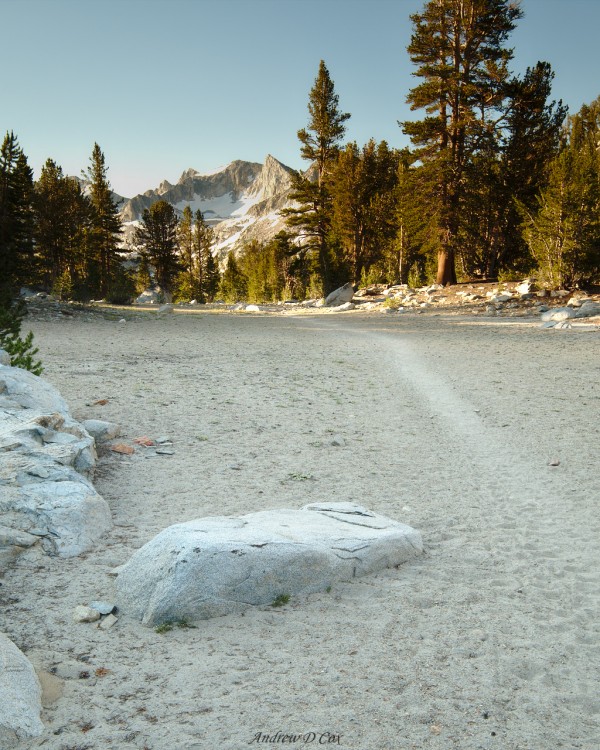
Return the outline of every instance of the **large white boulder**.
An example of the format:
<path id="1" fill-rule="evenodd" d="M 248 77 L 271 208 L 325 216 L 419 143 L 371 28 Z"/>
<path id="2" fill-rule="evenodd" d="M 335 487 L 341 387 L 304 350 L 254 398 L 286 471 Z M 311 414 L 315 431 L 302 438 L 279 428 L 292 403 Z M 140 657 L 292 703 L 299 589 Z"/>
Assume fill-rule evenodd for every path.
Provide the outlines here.
<path id="1" fill-rule="evenodd" d="M 316 503 L 298 510 L 282 509 L 258 512 L 239 517 L 210 517 L 174 525 L 166 529 L 136 552 L 128 562 L 119 569 L 117 578 L 118 606 L 148 626 L 176 620 L 197 620 L 244 610 L 250 606 L 272 604 L 278 596 L 302 594 L 324 590 L 337 581 L 344 581 L 405 562 L 423 552 L 420 533 L 406 525 L 377 514 L 353 503 Z"/>
<path id="2" fill-rule="evenodd" d="M 10 735 L 14 733 L 18 738 L 31 737 L 36 737 L 42 734 L 44 728 L 40 719 L 41 707 L 41 687 L 33 667 L 27 658 L 4 633 L 0 633 L 0 740 L 7 743 L 1 747 L 10 747 Z"/>
<path id="3" fill-rule="evenodd" d="M 112 526 L 110 510 L 106 502 L 96 493 L 90 480 L 96 461 L 94 438 L 71 415 L 64 399 L 47 381 L 22 369 L 0 365 L 0 524 L 10 530 L 14 538 L 7 533 L 0 534 L 0 574 L 9 562 L 25 547 L 18 539 L 37 537 L 46 551 L 63 556 L 72 556 L 90 550 Z M 20 531 L 30 536 L 19 537 Z"/>
<path id="4" fill-rule="evenodd" d="M 348 283 L 343 286 L 331 292 L 325 299 L 324 306 L 329 307 L 337 307 L 346 303 L 351 302 L 354 294 L 354 289 L 352 283 Z"/>

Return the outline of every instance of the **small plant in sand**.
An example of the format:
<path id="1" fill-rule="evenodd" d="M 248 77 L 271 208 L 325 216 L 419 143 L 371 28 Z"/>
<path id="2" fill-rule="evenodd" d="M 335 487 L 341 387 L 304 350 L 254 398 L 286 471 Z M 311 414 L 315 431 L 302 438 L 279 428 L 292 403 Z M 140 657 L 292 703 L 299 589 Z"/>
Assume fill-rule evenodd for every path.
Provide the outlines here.
<path id="1" fill-rule="evenodd" d="M 289 602 L 290 598 L 290 594 L 281 594 L 276 597 L 271 606 L 274 607 L 281 607 L 285 605 Z"/>
<path id="2" fill-rule="evenodd" d="M 288 474 L 287 479 L 293 481 L 305 481 L 314 480 L 315 478 L 314 476 L 306 474 L 299 472 L 293 472 Z"/>
<path id="3" fill-rule="evenodd" d="M 195 629 L 197 626 L 188 623 L 186 619 L 182 619 L 174 621 L 167 621 L 159 625 L 155 628 L 155 632 L 159 634 L 163 634 L 171 631 L 176 627 L 183 629 Z"/>
<path id="4" fill-rule="evenodd" d="M 19 304 L 9 308 L 0 306 L 0 348 L 5 350 L 9 354 L 11 366 L 27 370 L 38 376 L 43 372 L 43 367 L 41 362 L 34 359 L 39 350 L 33 346 L 33 333 L 29 332 L 23 339 L 20 334 L 22 322 L 25 313 L 23 306 Z"/>

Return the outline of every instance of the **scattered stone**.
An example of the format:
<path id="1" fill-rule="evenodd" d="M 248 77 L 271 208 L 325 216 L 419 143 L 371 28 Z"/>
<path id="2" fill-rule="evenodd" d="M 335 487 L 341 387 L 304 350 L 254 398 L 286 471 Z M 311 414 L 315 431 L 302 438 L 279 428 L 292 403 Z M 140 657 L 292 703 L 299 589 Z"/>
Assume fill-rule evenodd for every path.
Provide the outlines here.
<path id="1" fill-rule="evenodd" d="M 44 727 L 40 719 L 42 690 L 34 668 L 26 657 L 5 634 L 0 633 L 0 734 L 3 729 L 16 733 L 17 737 L 36 737 L 42 734 Z"/>
<path id="2" fill-rule="evenodd" d="M 550 309 L 542 314 L 541 318 L 543 322 L 555 321 L 558 322 L 567 320 L 571 318 L 575 317 L 575 312 L 572 308 L 568 307 L 558 308 Z"/>
<path id="3" fill-rule="evenodd" d="M 94 438 L 96 443 L 102 443 L 116 438 L 120 432 L 120 427 L 113 423 L 102 420 L 92 419 L 82 421 L 83 428 Z"/>
<path id="4" fill-rule="evenodd" d="M 148 289 L 143 292 L 138 296 L 134 302 L 134 304 L 158 304 L 160 297 L 160 291 Z"/>
<path id="5" fill-rule="evenodd" d="M 356 305 L 351 302 L 347 302 L 340 305 L 338 305 L 332 308 L 332 310 L 337 312 L 350 310 L 355 309 Z"/>
<path id="6" fill-rule="evenodd" d="M 535 291 L 535 287 L 534 283 L 532 279 L 526 279 L 514 288 L 516 292 L 521 295 L 528 295 Z"/>
<path id="7" fill-rule="evenodd" d="M 0 365 L 6 366 L 10 366 L 11 360 L 11 358 L 9 354 L 5 350 L 0 348 Z"/>
<path id="8" fill-rule="evenodd" d="M 343 447 L 347 444 L 343 437 L 339 435 L 335 435 L 332 439 L 330 443 L 332 446 L 337 447 Z"/>
<path id="9" fill-rule="evenodd" d="M 584 301 L 576 312 L 574 317 L 580 318 L 591 317 L 595 317 L 600 315 L 600 303 L 591 300 Z"/>
<path id="10" fill-rule="evenodd" d="M 108 615 L 112 613 L 115 609 L 115 605 L 111 603 L 103 601 L 92 601 L 89 606 L 90 608 L 98 611 L 102 615 Z"/>
<path id="11" fill-rule="evenodd" d="M 259 312 L 261 311 L 259 306 L 254 304 L 249 304 L 251 305 L 246 305 L 244 309 L 248 312 Z"/>
<path id="12" fill-rule="evenodd" d="M 147 447 L 152 447 L 156 444 L 154 440 L 147 436 L 141 436 L 143 437 L 135 438 L 133 442 L 142 446 Z"/>
<path id="13" fill-rule="evenodd" d="M 106 630 L 110 629 L 119 619 L 112 614 L 109 614 L 99 622 L 97 626 L 99 629 Z"/>
<path id="14" fill-rule="evenodd" d="M 174 308 L 173 304 L 169 303 L 162 305 L 158 308 L 157 314 L 160 316 L 170 314 L 174 312 Z"/>
<path id="15" fill-rule="evenodd" d="M 354 294 L 354 286 L 350 283 L 348 283 L 330 293 L 325 299 L 324 306 L 329 307 L 338 307 L 348 302 L 351 302 Z"/>
<path id="16" fill-rule="evenodd" d="M 344 581 L 402 563 L 422 553 L 421 535 L 409 526 L 379 515 L 353 503 L 313 503 L 299 510 L 282 509 L 258 512 L 239 517 L 211 517 L 174 525 L 166 529 L 145 545 L 119 570 L 117 585 L 119 605 L 147 625 L 153 626 L 167 621 L 203 619 L 234 612 L 240 612 L 252 605 L 269 605 L 281 594 L 294 595 L 326 590 L 334 581 Z"/>
<path id="17" fill-rule="evenodd" d="M 159 445 L 172 444 L 171 438 L 167 436 L 163 436 L 156 438 L 155 442 Z"/>
<path id="18" fill-rule="evenodd" d="M 550 460 L 548 465 L 554 467 L 561 465 L 560 464 L 560 460 L 557 458 L 555 458 Z"/>
<path id="19" fill-rule="evenodd" d="M 80 605 L 75 608 L 73 615 L 73 621 L 80 623 L 87 623 L 94 622 L 100 619 L 101 615 L 98 610 L 87 606 Z"/>
<path id="20" fill-rule="evenodd" d="M 155 451 L 157 455 L 174 455 L 176 451 L 166 448 L 159 448 Z"/>
<path id="21" fill-rule="evenodd" d="M 135 449 L 131 446 L 122 443 L 118 443 L 110 446 L 110 451 L 125 455 L 130 455 L 135 453 Z"/>

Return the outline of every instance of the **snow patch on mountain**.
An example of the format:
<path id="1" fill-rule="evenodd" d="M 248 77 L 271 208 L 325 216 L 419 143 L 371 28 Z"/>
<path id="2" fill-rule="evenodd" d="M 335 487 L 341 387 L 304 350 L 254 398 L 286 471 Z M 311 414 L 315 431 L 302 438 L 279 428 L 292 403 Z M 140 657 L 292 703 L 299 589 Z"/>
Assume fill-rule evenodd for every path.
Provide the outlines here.
<path id="1" fill-rule="evenodd" d="M 201 174 L 193 169 L 184 170 L 176 186 L 164 180 L 157 189 L 148 191 L 127 201 L 121 211 L 126 238 L 131 238 L 143 212 L 158 200 L 167 200 L 180 214 L 188 205 L 193 212 L 200 210 L 208 224 L 214 228 L 216 237 L 215 253 L 223 261 L 230 250 L 238 251 L 244 244 L 252 240 L 264 242 L 269 240 L 285 227 L 279 213 L 281 209 L 290 205 L 291 174 L 292 170 L 268 154 L 263 164 L 251 162 L 237 161 L 209 173 Z"/>

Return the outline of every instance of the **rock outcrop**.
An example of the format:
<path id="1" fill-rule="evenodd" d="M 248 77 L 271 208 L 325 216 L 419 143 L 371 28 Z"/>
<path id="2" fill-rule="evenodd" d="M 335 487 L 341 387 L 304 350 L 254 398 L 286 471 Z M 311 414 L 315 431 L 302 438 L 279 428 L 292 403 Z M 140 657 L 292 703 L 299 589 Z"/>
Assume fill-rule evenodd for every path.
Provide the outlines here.
<path id="1" fill-rule="evenodd" d="M 354 288 L 351 282 L 346 284 L 330 293 L 325 299 L 324 306 L 329 307 L 337 307 L 351 302 L 354 295 Z"/>
<path id="2" fill-rule="evenodd" d="M 176 620 L 197 620 L 241 611 L 251 606 L 272 604 L 279 596 L 323 591 L 337 581 L 344 581 L 402 563 L 420 554 L 422 547 L 420 534 L 409 526 L 379 515 L 353 503 L 315 503 L 298 510 L 281 509 L 254 513 L 239 517 L 210 517 L 174 525 L 166 529 L 136 552 L 117 573 L 118 607 L 149 626 Z"/>
<path id="3" fill-rule="evenodd" d="M 43 725 L 40 719 L 42 689 L 33 667 L 27 658 L 5 634 L 0 633 L 0 747 L 9 749 L 17 738 L 36 737 L 43 733 Z"/>
<path id="4" fill-rule="evenodd" d="M 39 542 L 46 552 L 63 556 L 74 556 L 91 549 L 112 526 L 110 510 L 106 502 L 95 490 L 91 482 L 96 461 L 95 440 L 82 425 L 73 419 L 63 398 L 47 381 L 22 369 L 0 365 L 0 575 L 8 562 L 25 549 Z M 92 428 L 103 434 L 114 434 L 115 426 L 108 423 L 91 424 Z"/>

